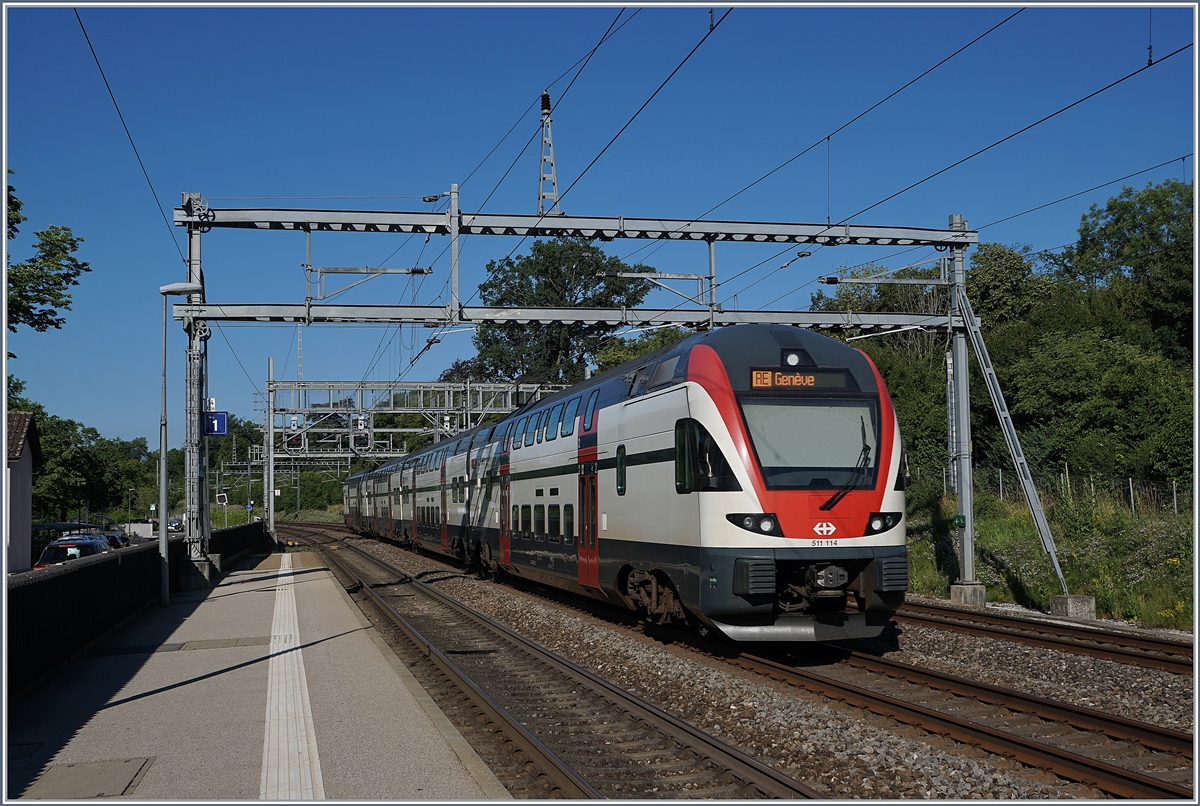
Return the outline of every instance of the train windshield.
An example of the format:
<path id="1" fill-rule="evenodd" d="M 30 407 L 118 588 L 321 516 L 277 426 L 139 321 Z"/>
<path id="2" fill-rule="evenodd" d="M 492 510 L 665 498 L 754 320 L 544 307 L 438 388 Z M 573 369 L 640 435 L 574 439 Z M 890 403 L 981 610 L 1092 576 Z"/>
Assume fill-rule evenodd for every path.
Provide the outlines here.
<path id="1" fill-rule="evenodd" d="M 854 481 L 853 488 L 874 487 L 878 463 L 878 407 L 876 401 L 868 399 L 797 398 L 790 397 L 745 397 L 740 401 L 747 428 L 766 483 L 769 488 L 825 490 L 840 488 Z"/>

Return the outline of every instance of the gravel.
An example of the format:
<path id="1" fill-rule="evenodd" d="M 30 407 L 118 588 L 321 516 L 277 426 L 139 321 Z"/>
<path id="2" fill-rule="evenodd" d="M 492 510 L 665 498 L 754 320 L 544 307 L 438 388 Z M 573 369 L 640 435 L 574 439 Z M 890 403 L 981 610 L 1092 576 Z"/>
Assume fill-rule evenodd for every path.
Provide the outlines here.
<path id="1" fill-rule="evenodd" d="M 1095 799 L 1105 796 L 1096 789 L 1067 782 L 1003 758 L 729 667 L 681 646 L 663 645 L 641 634 L 505 586 L 459 574 L 437 581 L 438 588 L 542 645 L 833 798 L 922 798 Z M 1193 679 L 1121 664 L 930 629 L 906 627 L 884 641 L 887 657 L 1180 729 L 1192 728 Z M 358 545 L 412 573 L 446 567 L 436 560 L 371 540 L 354 540 Z"/>
<path id="2" fill-rule="evenodd" d="M 898 634 L 898 651 L 887 652 L 888 658 L 1005 687 L 1071 704 L 1186 732 L 1193 732 L 1194 678 L 1103 659 L 1032 647 L 1005 641 L 907 625 Z"/>

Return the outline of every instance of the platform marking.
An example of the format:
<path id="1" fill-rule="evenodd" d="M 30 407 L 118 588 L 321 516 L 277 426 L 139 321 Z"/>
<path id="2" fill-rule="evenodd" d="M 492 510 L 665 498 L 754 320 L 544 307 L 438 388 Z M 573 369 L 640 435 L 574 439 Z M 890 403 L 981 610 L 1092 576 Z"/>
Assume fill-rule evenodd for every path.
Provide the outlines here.
<path id="1" fill-rule="evenodd" d="M 268 693 L 260 791 L 260 799 L 289 800 L 325 798 L 309 697 L 301 649 L 290 553 L 281 556 L 271 637 L 268 676 Z"/>

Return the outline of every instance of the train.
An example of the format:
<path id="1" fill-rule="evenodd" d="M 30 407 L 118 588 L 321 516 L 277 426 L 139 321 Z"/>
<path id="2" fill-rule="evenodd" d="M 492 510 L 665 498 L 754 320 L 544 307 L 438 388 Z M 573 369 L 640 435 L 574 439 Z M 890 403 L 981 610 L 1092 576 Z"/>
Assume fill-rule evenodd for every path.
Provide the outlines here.
<path id="1" fill-rule="evenodd" d="M 451 557 L 483 572 L 523 578 L 640 612 L 646 623 L 688 627 L 737 642 L 804 642 L 877 637 L 903 602 L 908 585 L 905 502 L 907 458 L 895 411 L 880 372 L 864 352 L 827 337 L 793 326 L 742 324 L 700 332 L 519 408 L 496 423 L 484 424 L 347 479 L 344 486 L 345 523 L 351 530 Z"/>

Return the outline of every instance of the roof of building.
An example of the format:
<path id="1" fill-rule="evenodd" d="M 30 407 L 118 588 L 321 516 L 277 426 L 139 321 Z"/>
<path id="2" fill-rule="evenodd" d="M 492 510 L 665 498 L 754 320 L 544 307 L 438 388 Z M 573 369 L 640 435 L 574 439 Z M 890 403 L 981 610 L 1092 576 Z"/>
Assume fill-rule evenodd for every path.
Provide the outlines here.
<path id="1" fill-rule="evenodd" d="M 36 421 L 33 412 L 8 412 L 7 428 L 8 462 L 19 461 L 27 444 L 30 448 L 35 468 L 40 469 L 43 461 Z"/>

